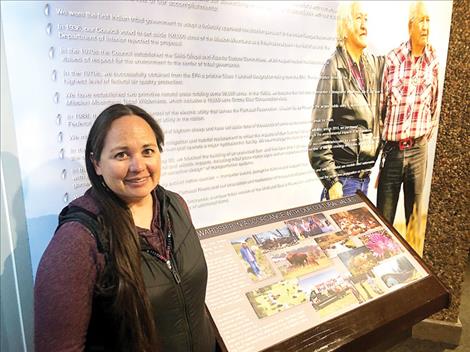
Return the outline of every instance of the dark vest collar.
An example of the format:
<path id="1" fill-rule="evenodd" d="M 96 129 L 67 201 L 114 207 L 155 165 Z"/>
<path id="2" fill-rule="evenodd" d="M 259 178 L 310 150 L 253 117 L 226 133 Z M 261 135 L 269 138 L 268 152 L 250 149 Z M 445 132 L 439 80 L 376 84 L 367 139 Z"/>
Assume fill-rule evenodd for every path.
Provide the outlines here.
<path id="1" fill-rule="evenodd" d="M 189 214 L 181 197 L 174 193 L 163 188 L 162 186 L 158 185 L 155 189 L 155 193 L 160 205 L 160 209 L 161 227 L 164 235 L 166 236 L 171 225 L 174 244 L 173 251 L 177 251 L 179 247 L 184 240 L 194 229 Z"/>

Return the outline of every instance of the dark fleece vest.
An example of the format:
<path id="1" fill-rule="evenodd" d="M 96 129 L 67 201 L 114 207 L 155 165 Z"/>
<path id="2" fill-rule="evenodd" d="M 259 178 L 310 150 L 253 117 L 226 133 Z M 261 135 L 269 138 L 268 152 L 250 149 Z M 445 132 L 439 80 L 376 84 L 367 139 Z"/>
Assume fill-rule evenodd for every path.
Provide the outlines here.
<path id="1" fill-rule="evenodd" d="M 209 319 L 205 307 L 205 298 L 207 278 L 207 269 L 201 246 L 187 209 L 179 196 L 158 186 L 156 192 L 160 205 L 163 232 L 165 236 L 171 230 L 173 240 L 172 261 L 174 271 L 172 272 L 167 264 L 151 254 L 152 249 L 141 237 L 142 259 L 142 271 L 147 291 L 152 305 L 154 318 L 161 346 L 161 350 L 165 352 L 209 352 L 215 350 L 215 340 Z M 117 332 L 110 313 L 112 298 L 96 294 L 93 300 L 92 315 L 88 331 L 86 351 L 118 351 L 122 350 L 117 345 Z M 101 243 L 100 236 L 95 234 L 99 251 L 106 253 L 106 247 Z"/>

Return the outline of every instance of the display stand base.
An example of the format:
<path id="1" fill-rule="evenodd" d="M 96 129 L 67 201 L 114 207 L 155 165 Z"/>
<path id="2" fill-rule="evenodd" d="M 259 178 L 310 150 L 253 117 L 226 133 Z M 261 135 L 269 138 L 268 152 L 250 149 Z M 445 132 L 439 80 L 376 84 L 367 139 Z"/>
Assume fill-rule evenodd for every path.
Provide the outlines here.
<path id="1" fill-rule="evenodd" d="M 417 324 L 413 327 L 412 333 L 412 337 L 416 339 L 429 340 L 431 341 L 445 343 L 453 345 L 459 345 L 462 333 L 462 325 L 459 318 L 456 323 L 437 320 L 430 319 L 426 319 L 421 322 Z"/>
<path id="2" fill-rule="evenodd" d="M 412 332 L 411 328 L 410 328 L 398 333 L 393 335 L 388 338 L 382 342 L 378 345 L 367 350 L 367 352 L 381 352 L 390 350 L 392 348 L 401 342 L 411 337 L 412 336 Z"/>

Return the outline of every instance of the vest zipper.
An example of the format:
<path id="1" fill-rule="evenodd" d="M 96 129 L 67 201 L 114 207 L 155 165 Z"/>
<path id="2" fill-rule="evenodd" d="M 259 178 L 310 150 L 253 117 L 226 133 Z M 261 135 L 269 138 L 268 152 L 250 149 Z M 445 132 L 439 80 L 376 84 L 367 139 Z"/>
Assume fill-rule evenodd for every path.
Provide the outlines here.
<path id="1" fill-rule="evenodd" d="M 181 278 L 174 261 L 173 256 L 173 251 L 174 245 L 172 233 L 171 228 L 171 221 L 168 215 L 167 216 L 168 231 L 166 241 L 166 252 L 168 255 L 168 259 L 164 257 L 159 253 L 153 249 L 148 249 L 144 251 L 149 254 L 166 264 L 166 265 L 172 274 L 175 281 L 178 285 L 181 283 Z"/>
<path id="2" fill-rule="evenodd" d="M 166 264 L 169 269 L 171 272 L 174 278 L 176 283 L 179 285 L 181 282 L 181 278 L 177 270 L 176 266 L 173 261 L 173 257 L 174 256 L 170 255 L 170 259 L 166 261 Z"/>
<path id="3" fill-rule="evenodd" d="M 176 289 L 178 293 L 180 299 L 181 299 L 185 317 L 186 323 L 186 327 L 189 337 L 188 345 L 191 346 L 192 334 L 191 329 L 189 323 L 189 318 L 186 307 L 186 302 L 180 285 L 181 279 L 179 272 L 177 270 L 175 262 L 174 262 L 172 254 L 170 252 L 170 258 L 166 259 L 153 249 L 146 249 L 145 252 L 149 254 L 165 264 L 172 274 L 175 281 L 177 285 Z M 192 351 L 192 349 L 190 346 L 190 350 Z"/>
<path id="4" fill-rule="evenodd" d="M 186 327 L 189 340 L 188 343 L 190 351 L 193 351 L 192 344 L 192 333 L 191 328 L 189 322 L 189 317 L 186 306 L 186 301 L 182 289 L 180 285 L 181 281 L 181 277 L 177 269 L 176 264 L 174 260 L 173 253 L 174 244 L 173 239 L 171 228 L 171 221 L 168 215 L 167 217 L 168 224 L 167 245 L 167 251 L 169 259 L 164 258 L 163 256 L 153 249 L 146 249 L 145 252 L 156 258 L 165 264 L 172 274 L 175 281 L 177 285 L 176 289 L 180 299 L 181 299 L 186 323 Z"/>
<path id="5" fill-rule="evenodd" d="M 183 292 L 182 287 L 178 285 L 176 288 L 177 292 L 182 303 L 184 315 L 185 315 L 185 320 L 187 332 L 188 344 L 188 352 L 192 352 L 193 350 L 192 344 L 193 342 L 191 327 L 189 321 L 189 317 L 186 305 L 186 301 L 185 296 Z"/>
<path id="6" fill-rule="evenodd" d="M 175 281 L 178 285 L 181 283 L 181 278 L 179 272 L 178 272 L 175 264 L 174 263 L 172 254 L 170 252 L 170 258 L 166 259 L 161 255 L 159 253 L 152 249 L 146 249 L 145 252 L 156 258 L 165 264 L 168 268 L 172 274 Z"/>

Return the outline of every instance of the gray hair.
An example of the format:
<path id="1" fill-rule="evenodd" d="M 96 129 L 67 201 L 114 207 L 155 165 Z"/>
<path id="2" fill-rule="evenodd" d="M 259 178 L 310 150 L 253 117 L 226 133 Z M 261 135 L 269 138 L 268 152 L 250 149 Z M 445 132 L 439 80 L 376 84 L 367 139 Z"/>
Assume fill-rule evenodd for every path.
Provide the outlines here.
<path id="1" fill-rule="evenodd" d="M 352 17 L 353 9 L 361 5 L 360 1 L 355 1 L 349 2 L 341 2 L 338 7 L 337 12 L 337 21 L 336 25 L 337 33 L 337 45 L 344 47 L 347 36 L 353 27 L 353 23 L 354 19 Z"/>
<path id="2" fill-rule="evenodd" d="M 426 4 L 422 1 L 414 1 L 410 3 L 409 7 L 408 26 L 410 29 L 411 24 L 415 21 L 417 17 L 418 11 L 422 8 L 426 9 Z"/>

